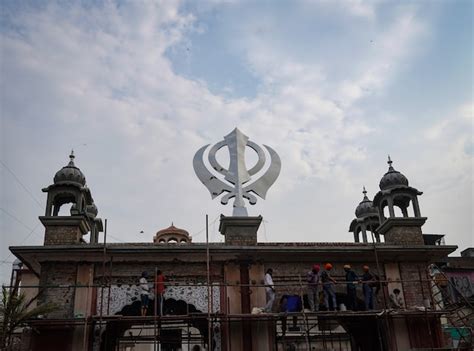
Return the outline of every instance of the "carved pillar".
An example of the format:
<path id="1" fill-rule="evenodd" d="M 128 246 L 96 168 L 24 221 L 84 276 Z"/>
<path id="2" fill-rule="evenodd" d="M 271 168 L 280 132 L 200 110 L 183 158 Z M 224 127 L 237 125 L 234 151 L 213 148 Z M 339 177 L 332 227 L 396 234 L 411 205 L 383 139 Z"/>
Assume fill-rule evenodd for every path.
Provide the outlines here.
<path id="1" fill-rule="evenodd" d="M 408 214 L 407 207 L 401 207 L 401 212 L 402 210 L 403 217 L 408 217 Z"/>
<path id="2" fill-rule="evenodd" d="M 359 233 L 357 232 L 357 228 L 354 232 L 354 241 L 357 243 L 361 242 L 360 241 L 359 237 Z"/>
<path id="3" fill-rule="evenodd" d="M 417 198 L 416 196 L 412 198 L 412 202 L 414 210 L 414 213 L 415 217 L 421 217 L 421 211 L 420 213 L 419 203 Z"/>
<path id="4" fill-rule="evenodd" d="M 394 217 L 395 217 L 393 201 L 393 198 L 389 197 L 387 200 L 388 205 L 389 209 L 389 216 L 393 218 Z"/>
<path id="5" fill-rule="evenodd" d="M 365 224 L 361 224 L 361 229 L 363 240 L 364 243 L 368 243 L 366 228 Z"/>

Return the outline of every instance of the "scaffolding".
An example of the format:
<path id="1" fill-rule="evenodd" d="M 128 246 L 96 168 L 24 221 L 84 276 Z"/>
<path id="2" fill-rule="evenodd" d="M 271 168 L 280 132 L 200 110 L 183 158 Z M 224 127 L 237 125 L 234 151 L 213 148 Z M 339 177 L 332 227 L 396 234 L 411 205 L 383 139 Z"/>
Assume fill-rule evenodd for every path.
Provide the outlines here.
<path id="1" fill-rule="evenodd" d="M 277 292 L 297 288 L 301 307 L 298 311 L 279 311 L 272 313 L 253 313 L 249 309 L 241 313 L 231 313 L 228 289 L 238 289 L 242 295 L 249 295 L 252 289 L 266 289 L 264 284 L 221 281 L 214 281 L 211 276 L 208 231 L 208 220 L 206 216 L 206 272 L 205 281 L 197 283 L 185 283 L 177 281 L 166 281 L 167 287 L 189 287 L 193 289 L 206 287 L 207 293 L 207 310 L 196 311 L 187 302 L 184 310 L 171 309 L 165 304 L 163 313 L 157 307 L 157 298 L 152 299 L 148 315 L 142 316 L 132 309 L 127 313 L 111 313 L 113 256 L 108 256 L 105 230 L 102 257 L 102 273 L 99 283 L 89 283 L 95 281 L 90 276 L 88 285 L 73 284 L 43 285 L 20 285 L 18 291 L 30 288 L 39 288 L 37 298 L 48 289 L 61 289 L 73 297 L 78 289 L 86 289 L 86 306 L 96 306 L 81 316 L 66 316 L 62 318 L 39 318 L 28 321 L 31 328 L 83 328 L 83 350 L 132 350 L 138 345 L 152 345 L 154 351 L 162 351 L 183 349 L 192 350 L 232 350 L 230 337 L 236 327 L 241 327 L 241 331 L 268 331 L 274 350 L 357 350 L 357 332 L 349 331 L 356 325 L 368 327 L 371 332 L 371 340 L 375 341 L 374 349 L 383 350 L 394 349 L 390 342 L 394 339 L 393 328 L 394 321 L 402 319 L 416 321 L 417 325 L 425 325 L 432 350 L 435 346 L 436 335 L 432 335 L 440 320 L 457 332 L 459 341 L 452 349 L 461 350 L 473 348 L 474 307 L 466 298 L 451 302 L 446 292 L 446 285 L 455 290 L 448 278 L 438 269 L 438 274 L 430 274 L 431 267 L 423 274 L 419 271 L 418 279 L 390 281 L 385 278 L 380 266 L 376 243 L 373 243 L 373 251 L 381 294 L 376 308 L 372 310 L 358 309 L 354 311 L 340 310 L 331 311 L 323 310 L 315 312 L 308 310 L 305 297 L 306 283 L 303 276 L 293 276 L 291 282 L 275 282 Z M 391 309 L 387 285 L 394 284 L 419 284 L 424 305 L 410 309 Z M 217 309 L 213 300 L 215 288 L 224 297 Z M 338 284 L 345 285 L 352 282 L 338 280 Z M 88 300 L 90 295 L 96 301 Z M 135 306 L 141 302 L 135 301 Z"/>
<path id="2" fill-rule="evenodd" d="M 380 306 L 373 310 L 346 311 L 342 310 L 311 312 L 306 307 L 304 292 L 306 287 L 299 276 L 300 299 L 302 304 L 300 311 L 290 312 L 280 311 L 273 313 L 229 313 L 228 300 L 224 300 L 224 307 L 217 311 L 212 310 L 212 301 L 208 297 L 208 310 L 204 312 L 181 311 L 178 315 L 165 307 L 163 315 L 153 312 L 146 316 L 102 313 L 109 310 L 110 295 L 106 295 L 108 301 L 93 314 L 71 318 L 41 318 L 29 321 L 32 328 L 50 327 L 70 328 L 81 327 L 85 330 L 82 349 L 133 350 L 132 346 L 144 344 L 153 345 L 153 350 L 178 350 L 177 345 L 189 350 L 196 345 L 202 350 L 217 349 L 232 350 L 232 345 L 227 345 L 223 342 L 231 334 L 233 326 L 246 324 L 253 328 L 264 328 L 271 331 L 275 350 L 295 349 L 316 350 L 330 349 L 337 350 L 354 350 L 354 337 L 345 326 L 356 323 L 368 325 L 376 329 L 374 335 L 380 350 L 391 350 L 386 340 L 390 340 L 391 325 L 395 319 L 414 319 L 425 322 L 429 333 L 433 330 L 432 325 L 435 321 L 445 318 L 450 326 L 459 332 L 459 342 L 453 349 L 462 350 L 472 348 L 473 307 L 467 300 L 462 303 L 449 301 L 441 289 L 433 289 L 449 283 L 449 280 L 442 280 L 438 274 L 435 279 L 421 279 L 399 282 L 406 284 L 421 284 L 421 293 L 430 300 L 430 305 L 413 309 L 393 309 L 388 306 L 383 294 L 379 302 Z M 103 291 L 110 289 L 111 284 L 92 284 L 86 285 L 41 285 L 39 294 L 46 289 L 60 289 L 71 291 L 78 289 L 99 289 Z M 209 279 L 207 283 L 208 293 L 215 287 L 224 292 L 230 288 L 265 289 L 263 284 L 235 284 L 227 282 L 215 284 Z M 167 282 L 168 286 L 196 288 L 197 284 L 187 284 L 176 282 Z M 274 287 L 279 292 L 295 285 L 276 282 Z M 20 290 L 39 287 L 33 286 L 21 285 Z M 431 286 L 430 291 L 423 291 L 426 285 Z M 381 284 L 391 282 L 382 279 Z M 339 284 L 347 284 L 344 280 Z M 155 300 L 150 300 L 153 305 Z"/>

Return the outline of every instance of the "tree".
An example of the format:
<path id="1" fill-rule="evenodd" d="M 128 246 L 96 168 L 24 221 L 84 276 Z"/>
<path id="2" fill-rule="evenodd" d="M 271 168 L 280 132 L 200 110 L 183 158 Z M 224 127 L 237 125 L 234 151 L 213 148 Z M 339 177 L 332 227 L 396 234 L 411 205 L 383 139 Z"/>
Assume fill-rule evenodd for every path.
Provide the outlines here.
<path id="1" fill-rule="evenodd" d="M 23 293 L 18 294 L 16 288 L 9 292 L 6 287 L 2 286 L 2 297 L 0 303 L 0 350 L 6 350 L 11 346 L 13 334 L 17 328 L 24 326 L 28 320 L 53 311 L 57 309 L 57 305 L 49 303 L 40 305 L 34 308 L 28 309 L 34 300 L 27 301 L 26 295 Z"/>

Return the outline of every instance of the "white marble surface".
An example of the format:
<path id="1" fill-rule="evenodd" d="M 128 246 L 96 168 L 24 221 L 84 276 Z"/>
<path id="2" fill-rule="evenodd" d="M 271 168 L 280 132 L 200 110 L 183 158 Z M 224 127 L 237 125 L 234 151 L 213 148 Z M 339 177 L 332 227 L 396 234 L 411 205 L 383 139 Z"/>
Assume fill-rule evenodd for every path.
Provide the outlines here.
<path id="1" fill-rule="evenodd" d="M 140 291 L 138 285 L 129 285 L 124 284 L 120 285 L 112 285 L 110 288 L 110 299 L 108 302 L 109 288 L 104 288 L 104 297 L 103 301 L 104 305 L 102 313 L 105 314 L 113 315 L 119 312 L 127 305 L 140 300 Z M 172 298 L 176 300 L 181 300 L 196 307 L 196 309 L 204 313 L 208 312 L 207 286 L 203 284 L 191 286 L 168 286 L 165 291 L 164 296 L 165 299 Z M 220 289 L 217 285 L 212 287 L 212 312 L 218 312 L 220 309 Z M 96 313 L 100 315 L 102 289 L 98 287 L 97 300 L 97 308 Z M 150 295 L 150 299 L 154 299 L 153 290 Z"/>

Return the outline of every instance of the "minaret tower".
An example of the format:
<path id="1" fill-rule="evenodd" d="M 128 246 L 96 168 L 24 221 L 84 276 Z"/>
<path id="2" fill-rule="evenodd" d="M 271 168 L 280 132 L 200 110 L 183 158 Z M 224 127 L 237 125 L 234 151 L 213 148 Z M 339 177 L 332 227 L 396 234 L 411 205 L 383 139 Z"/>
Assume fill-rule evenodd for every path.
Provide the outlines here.
<path id="1" fill-rule="evenodd" d="M 47 199 L 45 216 L 40 216 L 39 218 L 45 227 L 45 238 L 44 245 L 58 245 L 77 244 L 84 243 L 82 236 L 90 232 L 90 243 L 97 243 L 99 232 L 103 231 L 102 220 L 96 217 L 98 212 L 97 208 L 93 200 L 90 189 L 86 185 L 86 179 L 84 175 L 74 162 L 75 157 L 73 151 L 71 151 L 69 163 L 56 173 L 52 184 L 42 190 L 47 193 Z M 61 206 L 71 203 L 70 215 L 59 215 Z"/>
<path id="2" fill-rule="evenodd" d="M 385 243 L 408 244 L 423 244 L 423 238 L 421 228 L 427 218 L 421 216 L 418 200 L 418 196 L 423 193 L 410 186 L 408 180 L 402 173 L 395 170 L 391 163 L 393 163 L 389 155 L 388 160 L 389 169 L 379 182 L 380 191 L 375 195 L 373 203 L 378 210 L 380 219 L 380 226 L 376 229 L 378 233 L 385 235 Z M 388 213 L 384 214 L 384 208 L 388 208 Z M 395 211 L 398 207 L 399 211 Z M 408 211 L 411 207 L 412 211 Z"/>
<path id="3" fill-rule="evenodd" d="M 367 192 L 364 185 L 363 190 L 363 198 L 357 207 L 355 211 L 356 218 L 352 220 L 351 225 L 350 223 L 349 231 L 353 233 L 355 242 L 360 242 L 360 235 L 362 232 L 362 237 L 363 243 L 368 243 L 367 232 L 372 233 L 372 241 L 380 242 L 380 237 L 376 229 L 380 225 L 378 210 L 373 206 L 373 202 L 367 197 Z"/>

